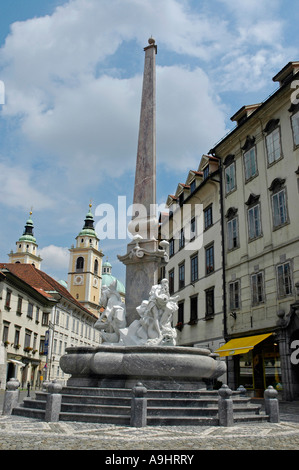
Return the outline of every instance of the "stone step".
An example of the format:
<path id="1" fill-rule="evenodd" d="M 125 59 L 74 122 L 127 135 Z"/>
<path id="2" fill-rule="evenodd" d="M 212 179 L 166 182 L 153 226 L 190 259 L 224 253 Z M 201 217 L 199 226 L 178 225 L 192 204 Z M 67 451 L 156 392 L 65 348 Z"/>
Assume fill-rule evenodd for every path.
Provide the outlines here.
<path id="1" fill-rule="evenodd" d="M 80 387 L 66 386 L 68 387 L 63 387 L 61 393 L 64 395 L 71 395 L 94 396 L 109 396 L 120 397 L 118 396 L 127 397 L 132 397 L 132 389 L 114 388 L 109 388 L 87 387 Z"/>
<path id="2" fill-rule="evenodd" d="M 106 396 L 102 397 L 98 396 L 93 396 L 71 395 L 65 394 L 67 395 L 62 395 L 62 404 L 81 404 L 84 402 L 85 404 L 104 405 L 127 406 L 131 406 L 131 397 L 112 397 Z"/>
<path id="3" fill-rule="evenodd" d="M 183 417 L 160 415 L 162 416 L 147 416 L 147 426 L 160 426 L 164 425 L 175 426 L 219 426 L 219 420 L 217 416 L 212 417 L 208 417 L 204 416 L 197 417 L 193 416 Z"/>
<path id="4" fill-rule="evenodd" d="M 41 400 L 30 398 L 24 398 L 23 401 L 22 406 L 25 408 L 31 408 L 45 410 L 46 405 L 46 401 L 45 400 Z"/>
<path id="5" fill-rule="evenodd" d="M 60 421 L 86 422 L 97 423 L 121 425 L 130 426 L 130 416 L 124 415 L 102 414 L 84 413 L 64 412 L 60 412 Z"/>
<path id="6" fill-rule="evenodd" d="M 219 425 L 218 412 L 218 402 L 219 398 L 218 391 L 198 390 L 147 390 L 147 407 L 148 425 Z M 62 390 L 62 401 L 60 419 L 65 421 L 92 422 L 126 425 L 130 424 L 132 389 L 117 388 L 73 387 L 66 386 Z M 261 404 L 252 404 L 249 397 L 241 397 L 237 391 L 232 396 L 233 400 L 234 418 L 234 423 L 267 421 L 268 416 L 260 414 Z M 34 398 L 25 398 L 23 404 L 14 409 L 13 414 L 44 420 L 48 393 L 37 391 Z"/>
<path id="7" fill-rule="evenodd" d="M 20 405 L 12 410 L 12 415 L 25 417 L 28 418 L 32 418 L 44 421 L 45 417 L 45 410 L 34 408 L 25 407 Z"/>
<path id="8" fill-rule="evenodd" d="M 234 423 L 239 423 L 258 422 L 266 422 L 270 419 L 269 418 L 267 415 L 263 414 L 254 414 L 250 415 L 246 414 L 237 414 L 235 415 L 234 416 Z"/>
<path id="9" fill-rule="evenodd" d="M 119 416 L 121 415 L 130 416 L 131 408 L 130 406 L 124 406 L 106 405 L 82 404 L 66 403 L 62 403 L 61 408 L 61 412 L 69 412 L 77 414 L 81 413 L 94 414 L 115 415 Z"/>
<path id="10" fill-rule="evenodd" d="M 147 416 L 152 417 L 152 416 L 179 417 L 190 417 L 208 416 L 206 417 L 213 416 L 218 416 L 218 407 L 188 407 L 190 408 L 182 407 L 170 407 L 168 406 L 164 407 L 160 407 L 147 407 Z"/>

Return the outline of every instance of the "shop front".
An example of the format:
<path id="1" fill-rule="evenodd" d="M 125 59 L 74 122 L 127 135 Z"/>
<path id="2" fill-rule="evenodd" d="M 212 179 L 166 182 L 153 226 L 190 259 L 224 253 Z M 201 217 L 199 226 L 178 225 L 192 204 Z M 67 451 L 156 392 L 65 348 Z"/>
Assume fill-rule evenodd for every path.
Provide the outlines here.
<path id="1" fill-rule="evenodd" d="M 231 388 L 236 389 L 242 384 L 252 397 L 262 398 L 266 388 L 271 385 L 281 394 L 282 390 L 281 366 L 280 361 L 279 346 L 272 332 L 266 334 L 258 335 L 232 339 L 215 351 L 221 357 L 227 357 L 228 373 L 228 384 Z"/>

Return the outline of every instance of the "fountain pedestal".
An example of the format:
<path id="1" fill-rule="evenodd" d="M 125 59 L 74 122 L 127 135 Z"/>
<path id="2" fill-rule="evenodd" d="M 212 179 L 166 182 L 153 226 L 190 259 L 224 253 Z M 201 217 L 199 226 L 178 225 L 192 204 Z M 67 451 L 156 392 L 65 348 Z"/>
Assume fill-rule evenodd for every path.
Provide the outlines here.
<path id="1" fill-rule="evenodd" d="M 198 390 L 206 387 L 203 381 L 205 379 L 217 379 L 225 372 L 226 366 L 224 362 L 216 359 L 211 355 L 210 351 L 205 349 L 173 346 L 124 346 L 107 344 L 95 348 L 85 347 L 72 347 L 66 349 L 67 354 L 62 357 L 60 363 L 64 372 L 71 375 L 67 383 L 68 386 L 72 386 L 108 388 L 133 388 L 136 383 L 140 382 L 149 389 L 156 390 L 170 389 L 175 390 Z"/>

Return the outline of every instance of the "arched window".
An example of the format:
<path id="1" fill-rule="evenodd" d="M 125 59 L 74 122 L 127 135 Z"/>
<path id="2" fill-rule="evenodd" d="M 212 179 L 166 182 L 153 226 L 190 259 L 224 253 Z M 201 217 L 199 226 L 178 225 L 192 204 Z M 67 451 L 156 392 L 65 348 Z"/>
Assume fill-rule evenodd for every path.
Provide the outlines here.
<path id="1" fill-rule="evenodd" d="M 76 263 L 76 272 L 81 272 L 83 271 L 84 263 L 84 258 L 82 257 L 78 257 Z"/>
<path id="2" fill-rule="evenodd" d="M 94 274 L 98 274 L 98 260 L 96 259 L 94 263 Z"/>

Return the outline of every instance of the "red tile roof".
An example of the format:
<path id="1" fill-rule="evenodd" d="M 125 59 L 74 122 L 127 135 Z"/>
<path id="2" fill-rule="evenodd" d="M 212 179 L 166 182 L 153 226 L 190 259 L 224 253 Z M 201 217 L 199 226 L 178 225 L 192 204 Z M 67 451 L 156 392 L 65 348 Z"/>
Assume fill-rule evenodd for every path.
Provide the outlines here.
<path id="1" fill-rule="evenodd" d="M 54 279 L 44 272 L 39 270 L 31 264 L 11 263 L 0 263 L 0 271 L 7 269 L 10 273 L 17 277 L 30 286 L 38 292 L 48 300 L 53 300 L 56 298 L 50 293 L 56 292 L 58 293 L 68 300 L 75 304 L 79 308 L 83 310 L 87 313 L 95 317 L 93 313 L 85 308 L 71 295 L 67 289 Z"/>

